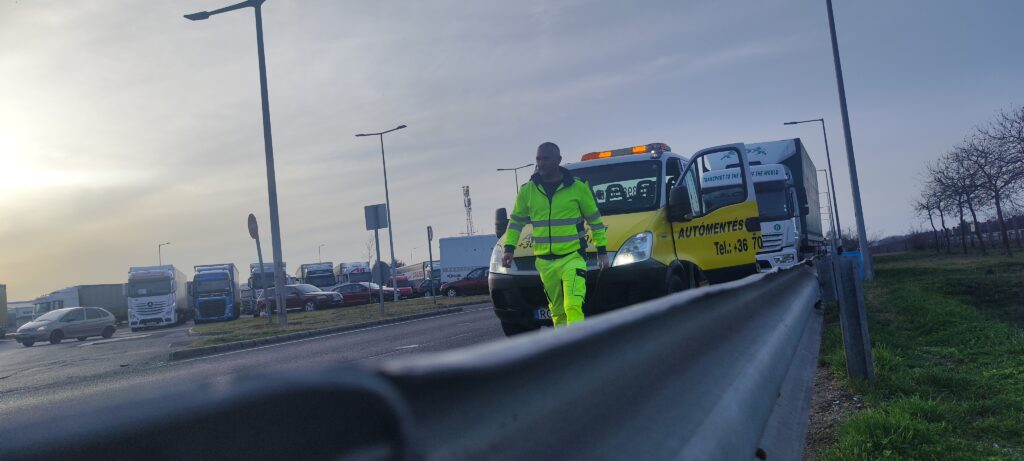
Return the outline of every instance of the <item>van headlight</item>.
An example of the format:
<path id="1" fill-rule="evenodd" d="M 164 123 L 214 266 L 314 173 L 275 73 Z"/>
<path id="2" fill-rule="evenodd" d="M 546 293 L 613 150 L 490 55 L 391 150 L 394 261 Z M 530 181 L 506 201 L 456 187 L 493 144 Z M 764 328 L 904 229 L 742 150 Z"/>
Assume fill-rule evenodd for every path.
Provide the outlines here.
<path id="1" fill-rule="evenodd" d="M 509 273 L 510 269 L 503 266 L 502 261 L 504 254 L 504 246 L 500 239 L 492 251 L 489 270 L 494 273 L 498 273 L 505 274 Z"/>
<path id="2" fill-rule="evenodd" d="M 612 263 L 612 267 L 626 265 L 650 259 L 653 242 L 653 233 L 646 231 L 631 237 L 625 241 L 617 252 Z"/>

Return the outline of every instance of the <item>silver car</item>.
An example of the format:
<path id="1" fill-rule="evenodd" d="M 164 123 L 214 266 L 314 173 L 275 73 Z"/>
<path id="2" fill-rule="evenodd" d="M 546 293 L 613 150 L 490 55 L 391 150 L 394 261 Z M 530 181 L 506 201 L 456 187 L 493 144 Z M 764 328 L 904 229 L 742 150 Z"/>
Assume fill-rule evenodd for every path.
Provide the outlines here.
<path id="1" fill-rule="evenodd" d="M 65 338 L 76 338 L 81 342 L 92 336 L 101 336 L 105 338 L 110 338 L 116 330 L 116 321 L 113 315 L 104 309 L 95 307 L 69 307 L 51 311 L 42 315 L 20 327 L 15 334 L 15 340 L 26 347 L 31 347 L 36 342 L 46 340 L 53 344 L 58 344 Z"/>

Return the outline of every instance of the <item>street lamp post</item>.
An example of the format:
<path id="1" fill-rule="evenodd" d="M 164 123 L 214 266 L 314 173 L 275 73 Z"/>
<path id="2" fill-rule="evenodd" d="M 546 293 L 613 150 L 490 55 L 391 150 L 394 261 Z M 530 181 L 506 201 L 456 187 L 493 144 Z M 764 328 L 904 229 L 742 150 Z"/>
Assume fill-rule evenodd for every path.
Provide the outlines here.
<path id="1" fill-rule="evenodd" d="M 829 217 L 830 221 L 831 229 L 833 233 L 833 251 L 836 247 L 835 240 L 839 235 L 836 229 L 836 219 L 833 206 L 831 200 L 832 194 L 827 186 L 826 189 L 826 200 L 829 205 Z M 830 176 L 830 171 L 826 169 L 818 169 L 817 172 L 824 172 L 826 175 L 826 181 L 828 181 Z"/>
<path id="2" fill-rule="evenodd" d="M 843 124 L 855 216 L 857 225 L 863 275 L 866 280 L 874 280 L 873 264 L 868 243 L 865 226 L 855 159 L 843 77 L 836 34 L 832 0 L 826 0 L 829 25 L 840 107 Z"/>
<path id="3" fill-rule="evenodd" d="M 519 187 L 520 185 L 518 179 L 518 170 L 535 165 L 532 163 L 513 168 L 498 168 L 497 171 L 513 171 L 515 175 L 515 180 L 516 192 L 518 196 Z"/>
<path id="4" fill-rule="evenodd" d="M 317 250 L 318 248 L 318 262 L 322 262 L 322 257 L 321 248 L 326 245 L 324 244 L 319 244 Z"/>
<path id="5" fill-rule="evenodd" d="M 169 245 L 172 243 L 170 242 L 166 242 L 164 243 L 158 244 L 158 265 L 162 266 L 162 246 Z"/>
<path id="6" fill-rule="evenodd" d="M 383 135 L 395 131 L 406 128 L 406 125 L 400 125 L 395 128 L 377 133 L 362 133 L 354 135 L 357 137 L 374 136 L 378 136 L 380 140 L 385 190 L 386 205 L 388 222 L 388 230 L 391 262 L 390 267 L 391 277 L 393 281 L 396 271 L 395 264 L 396 260 L 394 251 L 393 228 L 393 221 L 390 213 L 391 209 L 390 205 L 387 176 L 385 155 L 384 150 Z M 398 301 L 399 297 L 399 293 L 396 285 L 394 292 L 394 300 Z M 386 284 L 383 280 L 382 285 Z"/>
<path id="7" fill-rule="evenodd" d="M 271 232 L 275 272 L 275 287 L 276 303 L 279 308 L 279 323 L 283 328 L 287 323 L 287 315 L 285 307 L 284 287 L 286 283 L 284 271 L 282 265 L 283 255 L 281 243 L 275 174 L 270 117 L 262 23 L 261 7 L 265 0 L 249 0 L 208 12 L 204 11 L 185 15 L 185 18 L 194 21 L 207 19 L 211 16 L 247 7 L 254 8 L 256 29 L 259 72 L 261 91 L 262 115 L 269 202 Z"/>
<path id="8" fill-rule="evenodd" d="M 835 219 L 836 236 L 838 240 L 838 246 L 842 246 L 842 238 L 841 234 L 842 228 L 838 218 L 839 213 L 837 205 L 836 192 L 834 182 L 834 175 L 832 175 L 832 168 L 825 124 L 823 118 L 809 120 L 785 122 L 784 125 L 793 125 L 812 122 L 821 122 L 823 137 L 825 145 L 828 168 L 827 178 L 831 187 L 831 194 L 833 215 Z"/>

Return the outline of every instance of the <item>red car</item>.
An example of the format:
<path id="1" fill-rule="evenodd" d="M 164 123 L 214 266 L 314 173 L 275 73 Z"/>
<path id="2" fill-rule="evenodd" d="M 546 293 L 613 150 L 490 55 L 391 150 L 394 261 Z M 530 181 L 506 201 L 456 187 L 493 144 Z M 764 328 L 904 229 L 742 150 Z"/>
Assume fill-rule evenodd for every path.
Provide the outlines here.
<path id="1" fill-rule="evenodd" d="M 350 306 L 379 302 L 380 288 L 377 284 L 366 282 L 354 282 L 338 285 L 330 288 L 331 291 L 341 294 L 344 298 L 344 306 Z M 385 287 L 384 292 L 385 301 L 389 301 L 393 299 L 394 289 Z"/>
<path id="2" fill-rule="evenodd" d="M 393 288 L 397 285 L 400 299 L 408 299 L 414 295 L 414 289 L 413 284 L 409 281 L 407 276 L 400 275 L 389 278 L 387 285 L 385 286 Z"/>
<path id="3" fill-rule="evenodd" d="M 340 307 L 344 305 L 344 297 L 339 293 L 322 290 L 312 285 L 305 284 L 285 285 L 285 301 L 287 310 L 301 309 L 308 312 L 331 307 Z M 256 309 L 257 315 L 263 314 L 269 303 L 271 313 L 276 312 L 276 300 L 274 287 L 264 290 L 261 298 L 257 302 Z"/>
<path id="4" fill-rule="evenodd" d="M 441 293 L 449 297 L 486 294 L 489 294 L 488 283 L 488 267 L 481 267 L 471 271 L 462 279 L 457 281 L 444 283 L 440 289 Z"/>

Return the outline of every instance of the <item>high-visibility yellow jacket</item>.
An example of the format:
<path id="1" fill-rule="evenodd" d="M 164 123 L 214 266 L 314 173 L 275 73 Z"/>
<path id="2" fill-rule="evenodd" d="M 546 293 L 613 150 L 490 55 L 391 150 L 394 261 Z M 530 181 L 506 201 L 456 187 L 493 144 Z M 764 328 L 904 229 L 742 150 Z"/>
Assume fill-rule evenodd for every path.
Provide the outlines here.
<path id="1" fill-rule="evenodd" d="M 533 228 L 533 253 L 538 256 L 563 256 L 586 248 L 586 232 L 584 226 L 584 221 L 590 226 L 598 254 L 606 253 L 607 240 L 605 235 L 606 227 L 602 222 L 593 193 L 588 185 L 574 176 L 566 168 L 560 168 L 564 179 L 551 197 L 547 196 L 538 174 L 534 174 L 529 182 L 520 188 L 509 222 L 504 243 L 506 252 L 512 252 L 519 241 L 521 232 L 526 224 L 531 224 Z"/>

